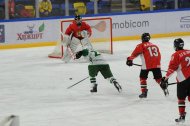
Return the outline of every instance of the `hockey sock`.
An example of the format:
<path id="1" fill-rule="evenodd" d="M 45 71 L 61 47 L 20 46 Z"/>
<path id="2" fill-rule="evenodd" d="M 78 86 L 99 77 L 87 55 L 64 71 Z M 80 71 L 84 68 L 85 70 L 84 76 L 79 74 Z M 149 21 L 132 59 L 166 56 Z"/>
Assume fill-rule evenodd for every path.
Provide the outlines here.
<path id="1" fill-rule="evenodd" d="M 190 96 L 188 96 L 188 100 L 190 103 Z"/>
<path id="2" fill-rule="evenodd" d="M 146 92 L 147 90 L 147 83 L 145 78 L 140 78 L 141 90 L 141 92 Z"/>
<path id="3" fill-rule="evenodd" d="M 96 85 L 96 78 L 95 77 L 91 77 L 90 80 L 90 81 L 94 87 L 95 83 Z"/>
<path id="4" fill-rule="evenodd" d="M 179 99 L 178 102 L 178 107 L 180 115 L 184 115 L 185 113 L 185 106 L 186 108 L 185 103 L 185 99 L 181 100 L 183 99 Z"/>
<path id="5" fill-rule="evenodd" d="M 155 79 L 155 80 L 159 85 L 160 83 L 162 78 L 158 78 L 160 79 Z"/>
<path id="6" fill-rule="evenodd" d="M 96 83 L 96 78 L 94 77 L 90 77 L 90 82 L 92 83 Z"/>

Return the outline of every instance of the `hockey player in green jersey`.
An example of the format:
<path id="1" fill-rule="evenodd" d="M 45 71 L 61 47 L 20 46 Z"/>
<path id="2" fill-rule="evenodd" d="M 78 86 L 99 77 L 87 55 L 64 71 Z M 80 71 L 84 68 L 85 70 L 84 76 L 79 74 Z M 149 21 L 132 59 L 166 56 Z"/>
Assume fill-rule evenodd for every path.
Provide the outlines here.
<path id="1" fill-rule="evenodd" d="M 119 92 L 123 91 L 122 90 L 121 86 L 119 84 L 113 76 L 113 75 L 110 68 L 109 64 L 105 62 L 105 61 L 102 56 L 99 52 L 92 50 L 84 49 L 76 53 L 76 59 L 78 59 L 82 56 L 84 56 L 90 64 L 88 66 L 88 70 L 90 78 L 90 81 L 92 85 L 92 89 L 89 91 L 93 93 L 93 92 L 97 92 L 97 86 L 98 84 L 96 82 L 96 77 L 98 74 L 99 71 L 103 76 L 105 79 L 109 80 L 111 84 L 113 84 L 118 91 Z"/>

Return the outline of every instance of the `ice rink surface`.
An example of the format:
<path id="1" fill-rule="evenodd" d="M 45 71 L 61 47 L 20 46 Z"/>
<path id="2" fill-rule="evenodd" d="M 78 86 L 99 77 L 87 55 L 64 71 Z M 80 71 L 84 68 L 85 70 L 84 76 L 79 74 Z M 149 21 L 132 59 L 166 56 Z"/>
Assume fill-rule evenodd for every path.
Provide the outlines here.
<path id="1" fill-rule="evenodd" d="M 114 86 L 112 85 L 99 74 L 97 78 L 98 87 L 98 91 L 95 95 L 90 93 L 90 81 L 88 79 L 69 89 L 66 88 L 88 76 L 87 63 L 80 60 L 65 64 L 59 59 L 50 59 L 46 56 L 52 51 L 54 47 L 27 48 L 23 49 L 17 49 L 0 51 L 0 119 L 12 114 L 18 115 L 20 118 L 20 126 L 176 126 L 174 119 L 179 117 L 178 112 L 178 107 L 176 95 L 176 85 L 169 86 L 170 97 L 165 97 L 160 87 L 153 79 L 152 73 L 149 74 L 148 85 L 149 90 L 147 99 L 139 99 L 140 89 L 139 79 L 140 67 L 136 66 L 130 67 L 126 66 L 126 57 L 130 55 L 135 47 L 140 41 L 137 40 L 133 41 L 128 41 L 116 42 L 113 44 L 114 51 L 114 55 L 103 54 L 104 57 L 110 65 L 113 74 L 122 86 L 123 90 L 123 93 L 118 93 Z M 151 39 L 151 42 L 157 44 L 160 48 L 162 56 L 162 70 L 166 70 L 172 53 L 174 52 L 173 43 L 174 38 L 162 38 L 158 39 Z M 182 126 L 190 126 L 190 104 L 186 100 L 186 113 L 187 111 L 186 121 Z M 183 37 L 181 37 L 185 42 L 185 48 L 190 49 L 190 36 Z M 176 82 L 175 78 L 176 74 L 174 74 L 169 80 L 169 82 Z M 139 57 L 133 61 L 135 63 L 142 64 Z M 165 74 L 163 71 L 163 77 Z"/>

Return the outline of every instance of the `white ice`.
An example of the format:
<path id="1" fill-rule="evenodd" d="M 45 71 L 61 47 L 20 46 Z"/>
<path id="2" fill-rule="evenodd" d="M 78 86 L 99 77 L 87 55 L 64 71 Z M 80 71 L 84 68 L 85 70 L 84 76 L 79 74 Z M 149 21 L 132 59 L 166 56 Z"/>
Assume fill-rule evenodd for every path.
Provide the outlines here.
<path id="1" fill-rule="evenodd" d="M 114 86 L 112 85 L 99 74 L 97 78 L 98 85 L 98 91 L 95 95 L 90 93 L 90 81 L 88 79 L 69 89 L 66 88 L 88 76 L 88 63 L 80 62 L 75 62 L 64 64 L 60 59 L 50 59 L 46 56 L 52 51 L 54 47 L 27 48 L 23 49 L 17 49 L 0 51 L 0 120 L 12 114 L 20 116 L 20 126 L 176 126 L 174 119 L 178 117 L 178 107 L 176 93 L 176 85 L 169 86 L 170 97 L 165 97 L 160 87 L 153 79 L 152 73 L 149 74 L 148 83 L 148 88 L 149 90 L 147 99 L 141 100 L 138 96 L 140 93 L 140 88 L 139 79 L 140 67 L 136 66 L 130 67 L 126 66 L 126 57 L 130 55 L 132 51 L 139 42 L 139 40 L 131 41 L 114 42 L 114 55 L 102 54 L 110 65 L 113 74 L 122 86 L 123 90 L 123 93 L 118 93 Z M 173 42 L 174 38 L 162 38 L 158 39 L 151 39 L 151 41 L 159 46 L 162 54 L 162 70 L 166 70 L 172 53 L 174 52 L 173 47 Z M 186 119 L 185 126 L 190 126 L 190 104 L 186 100 L 186 110 L 187 114 Z M 190 36 L 182 36 L 185 42 L 185 48 L 190 49 Z M 176 74 L 174 74 L 169 80 L 169 82 L 176 82 L 175 78 Z M 138 58 L 134 60 L 134 63 L 141 63 L 139 56 Z"/>

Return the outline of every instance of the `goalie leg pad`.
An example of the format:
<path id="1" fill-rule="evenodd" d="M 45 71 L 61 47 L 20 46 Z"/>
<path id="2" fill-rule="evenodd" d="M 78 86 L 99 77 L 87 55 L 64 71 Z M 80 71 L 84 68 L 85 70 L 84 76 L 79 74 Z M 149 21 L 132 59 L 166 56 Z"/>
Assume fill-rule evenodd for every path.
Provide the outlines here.
<path id="1" fill-rule="evenodd" d="M 65 52 L 64 50 L 64 55 L 62 60 L 66 63 L 67 63 L 71 60 L 72 56 L 72 55 L 69 51 L 69 46 L 66 50 Z"/>
<path id="2" fill-rule="evenodd" d="M 64 52 L 64 56 L 62 60 L 66 63 L 68 63 L 71 59 L 71 58 L 75 59 L 75 52 L 79 43 L 80 43 L 80 40 L 74 37 L 73 37 L 70 43 L 69 45 L 68 43 L 66 50 Z"/>
<path id="3" fill-rule="evenodd" d="M 93 50 L 93 47 L 89 39 L 87 38 L 85 38 L 81 40 L 81 42 L 83 49 L 86 49 Z"/>
<path id="4" fill-rule="evenodd" d="M 62 44 L 66 47 L 71 41 L 71 40 L 70 36 L 66 35 L 63 36 Z"/>
<path id="5" fill-rule="evenodd" d="M 69 45 L 72 52 L 75 53 L 76 50 L 78 45 L 79 45 L 80 41 L 78 38 L 73 37 L 71 41 L 70 45 Z"/>

